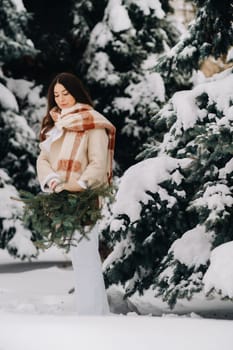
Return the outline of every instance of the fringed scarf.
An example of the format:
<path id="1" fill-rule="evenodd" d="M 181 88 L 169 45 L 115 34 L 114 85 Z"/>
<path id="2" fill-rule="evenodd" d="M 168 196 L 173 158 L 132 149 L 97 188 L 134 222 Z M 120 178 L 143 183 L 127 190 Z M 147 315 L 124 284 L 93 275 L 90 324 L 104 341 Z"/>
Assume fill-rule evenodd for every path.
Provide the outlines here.
<path id="1" fill-rule="evenodd" d="M 96 111 L 89 105 L 78 103 L 64 113 L 61 113 L 59 109 L 55 106 L 50 112 L 50 114 L 55 123 L 55 127 L 59 130 L 69 131 L 64 135 L 64 140 L 59 157 L 58 166 L 58 171 L 67 182 L 72 172 L 77 172 L 81 169 L 79 146 L 81 143 L 85 131 L 93 129 L 106 129 L 109 141 L 108 144 L 107 172 L 109 184 L 112 177 L 112 167 L 115 142 L 115 127 L 106 118 Z"/>

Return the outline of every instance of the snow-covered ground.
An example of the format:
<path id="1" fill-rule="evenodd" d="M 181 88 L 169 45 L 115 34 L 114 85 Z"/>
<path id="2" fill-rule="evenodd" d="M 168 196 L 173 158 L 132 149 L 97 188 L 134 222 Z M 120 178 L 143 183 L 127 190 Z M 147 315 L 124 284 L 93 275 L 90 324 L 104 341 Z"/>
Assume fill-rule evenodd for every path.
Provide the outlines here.
<path id="1" fill-rule="evenodd" d="M 203 318 L 192 312 L 181 317 L 176 314 L 162 314 L 162 317 L 140 316 L 133 312 L 127 311 L 125 303 L 122 301 L 120 289 L 110 289 L 109 298 L 113 313 L 109 316 L 103 317 L 77 316 L 74 307 L 74 295 L 68 292 L 73 286 L 73 274 L 68 255 L 63 254 L 54 248 L 40 255 L 39 260 L 31 263 L 15 261 L 4 251 L 0 250 L 0 350 L 57 350 L 72 349 L 88 350 L 92 349 L 111 350 L 137 349 L 190 350 L 207 350 L 232 349 L 233 335 L 232 330 L 233 320 L 224 320 Z"/>

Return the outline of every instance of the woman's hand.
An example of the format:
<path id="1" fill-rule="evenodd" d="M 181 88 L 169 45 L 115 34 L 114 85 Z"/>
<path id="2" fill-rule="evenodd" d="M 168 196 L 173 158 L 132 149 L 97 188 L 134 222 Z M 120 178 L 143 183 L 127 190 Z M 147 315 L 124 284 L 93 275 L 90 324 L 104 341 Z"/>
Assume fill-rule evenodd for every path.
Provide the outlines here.
<path id="1" fill-rule="evenodd" d="M 79 185 L 77 181 L 77 180 L 72 179 L 65 183 L 61 183 L 56 186 L 54 190 L 57 194 L 58 193 L 64 190 L 71 192 L 77 192 L 84 191 L 84 188 Z"/>
<path id="2" fill-rule="evenodd" d="M 61 183 L 61 180 L 57 178 L 55 178 L 51 180 L 50 181 L 48 185 L 51 191 L 52 190 L 54 192 L 56 187 Z"/>

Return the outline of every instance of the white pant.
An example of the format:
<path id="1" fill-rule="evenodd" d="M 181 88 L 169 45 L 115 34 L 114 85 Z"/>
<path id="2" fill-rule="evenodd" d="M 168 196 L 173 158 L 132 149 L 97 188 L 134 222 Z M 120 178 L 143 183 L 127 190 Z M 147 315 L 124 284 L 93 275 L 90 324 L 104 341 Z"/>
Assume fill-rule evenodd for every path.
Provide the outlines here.
<path id="1" fill-rule="evenodd" d="M 102 265 L 98 249 L 98 224 L 88 233 L 89 241 L 85 237 L 75 246 L 71 246 L 71 256 L 74 273 L 75 295 L 77 309 L 78 315 L 102 315 L 109 314 L 109 307 L 104 282 L 102 271 Z M 79 240 L 80 234 L 77 230 L 74 237 Z"/>

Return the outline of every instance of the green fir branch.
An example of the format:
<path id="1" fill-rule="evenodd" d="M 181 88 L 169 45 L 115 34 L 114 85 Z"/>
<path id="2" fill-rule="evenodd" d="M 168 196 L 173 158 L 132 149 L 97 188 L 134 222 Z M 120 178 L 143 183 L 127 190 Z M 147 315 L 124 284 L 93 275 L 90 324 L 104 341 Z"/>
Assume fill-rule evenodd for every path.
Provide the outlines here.
<path id="1" fill-rule="evenodd" d="M 59 193 L 40 193 L 34 196 L 32 193 L 24 191 L 20 191 L 20 199 L 24 204 L 24 210 L 22 219 L 26 227 L 28 227 L 38 238 L 34 243 L 37 248 L 46 249 L 50 247 L 54 244 L 60 248 L 64 248 L 68 252 L 71 245 L 77 245 L 82 238 L 89 239 L 88 235 L 91 230 L 98 220 L 102 218 L 100 202 L 101 198 L 108 197 L 112 197 L 112 188 L 103 184 L 102 186 L 86 189 L 85 191 L 73 193 L 67 191 L 63 191 Z M 74 237 L 74 232 L 77 231 L 81 234 L 81 238 L 77 241 Z"/>

